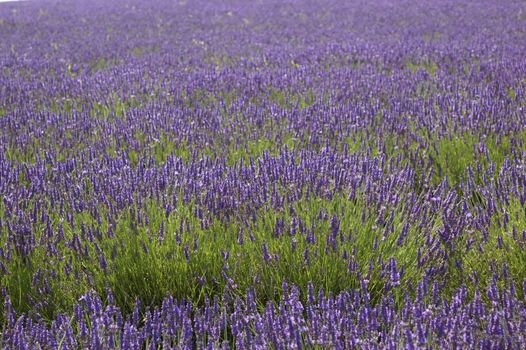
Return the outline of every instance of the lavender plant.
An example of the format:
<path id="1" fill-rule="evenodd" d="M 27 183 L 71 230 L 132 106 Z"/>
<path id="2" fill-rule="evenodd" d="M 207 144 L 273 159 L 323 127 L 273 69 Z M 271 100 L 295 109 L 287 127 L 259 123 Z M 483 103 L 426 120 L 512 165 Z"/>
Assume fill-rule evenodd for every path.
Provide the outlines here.
<path id="1" fill-rule="evenodd" d="M 0 3 L 0 300 L 0 348 L 54 349 L 329 348 L 469 348 L 522 349 L 526 341 L 526 128 L 525 10 L 521 1 L 372 1 L 353 4 L 338 0 L 318 2 L 299 0 L 281 2 L 129 0 L 82 1 Z"/>

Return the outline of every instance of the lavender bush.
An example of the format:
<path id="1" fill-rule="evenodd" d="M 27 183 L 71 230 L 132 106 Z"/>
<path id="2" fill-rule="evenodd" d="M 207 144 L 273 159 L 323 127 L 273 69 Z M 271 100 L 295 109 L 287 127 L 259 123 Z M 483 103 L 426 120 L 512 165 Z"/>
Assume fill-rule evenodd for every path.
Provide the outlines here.
<path id="1" fill-rule="evenodd" d="M 0 4 L 0 301 L 0 349 L 216 349 L 319 349 L 432 349 L 437 348 L 522 349 L 526 343 L 526 83 L 526 10 L 522 1 L 373 1 L 356 3 L 344 1 L 167 1 L 43 1 Z"/>

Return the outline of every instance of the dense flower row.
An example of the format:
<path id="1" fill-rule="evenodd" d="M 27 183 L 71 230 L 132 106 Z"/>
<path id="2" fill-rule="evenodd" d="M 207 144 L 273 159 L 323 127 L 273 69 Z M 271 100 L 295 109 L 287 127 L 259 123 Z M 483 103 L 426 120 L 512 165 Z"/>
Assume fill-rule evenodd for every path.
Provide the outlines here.
<path id="1" fill-rule="evenodd" d="M 396 310 L 392 296 L 386 294 L 378 305 L 371 305 L 365 284 L 361 289 L 325 296 L 321 290 L 317 295 L 309 284 L 305 302 L 301 300 L 298 288 L 283 282 L 283 298 L 275 305 L 269 302 L 264 309 L 258 309 L 254 292 L 249 290 L 244 298 L 233 298 L 226 289 L 222 299 L 206 300 L 204 306 L 195 308 L 190 301 L 177 301 L 171 296 L 167 296 L 160 307 L 147 308 L 140 321 L 140 301 L 136 302 L 132 314 L 125 317 L 113 303 L 111 292 L 104 304 L 96 294 L 85 294 L 75 306 L 73 315 L 59 314 L 49 328 L 41 321 L 34 321 L 23 316 L 16 317 L 7 298 L 4 306 L 7 329 L 0 339 L 3 347 L 21 349 L 46 349 L 50 348 L 71 349 L 81 348 L 100 349 L 154 349 L 160 347 L 164 349 L 190 349 L 195 346 L 205 349 L 227 348 L 276 349 L 298 349 L 314 346 L 337 349 L 352 348 L 374 349 L 427 348 L 432 345 L 451 348 L 521 349 L 526 341 L 526 309 L 523 302 L 515 298 L 512 284 L 501 291 L 493 283 L 486 292 L 491 304 L 484 304 L 478 291 L 472 300 L 468 300 L 465 288 L 456 290 L 451 301 L 438 298 L 436 281 L 431 285 L 424 279 L 418 286 L 418 298 L 412 302 L 406 295 L 403 310 Z"/>
<path id="2" fill-rule="evenodd" d="M 526 342 L 526 127 L 525 10 L 521 1 L 371 1 L 352 5 L 340 0 L 279 2 L 144 1 L 34 2 L 0 5 L 0 291 L 0 348 L 263 348 L 522 348 Z"/>

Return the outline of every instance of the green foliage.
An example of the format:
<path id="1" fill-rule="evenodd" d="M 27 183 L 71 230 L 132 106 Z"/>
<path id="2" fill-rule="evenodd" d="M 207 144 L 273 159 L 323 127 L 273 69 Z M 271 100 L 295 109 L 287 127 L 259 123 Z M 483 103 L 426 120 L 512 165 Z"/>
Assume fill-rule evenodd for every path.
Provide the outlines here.
<path id="1" fill-rule="evenodd" d="M 526 206 L 521 204 L 518 200 L 514 199 L 507 204 L 500 207 L 493 217 L 489 226 L 482 231 L 474 228 L 467 228 L 453 243 L 454 250 L 452 253 L 451 264 L 449 272 L 450 284 L 452 288 L 461 285 L 470 278 L 478 280 L 476 284 L 465 283 L 472 293 L 475 287 L 485 291 L 494 275 L 499 276 L 506 274 L 515 285 L 519 300 L 524 297 L 521 286 L 526 277 L 526 270 L 524 266 L 526 259 Z M 504 283 L 500 280 L 500 284 Z"/>
<path id="2" fill-rule="evenodd" d="M 65 236 L 56 255 L 50 256 L 41 247 L 34 249 L 27 257 L 13 259 L 1 281 L 6 286 L 18 311 L 36 310 L 50 319 L 58 312 L 69 310 L 81 295 L 93 289 L 102 295 L 110 288 L 113 292 L 117 305 L 126 311 L 130 311 L 137 296 L 147 305 L 157 305 L 168 292 L 178 298 L 188 298 L 195 303 L 202 303 L 203 297 L 221 294 L 226 288 L 233 293 L 242 295 L 249 288 L 254 288 L 261 304 L 269 300 L 277 301 L 281 296 L 281 284 L 284 280 L 304 288 L 310 282 L 326 291 L 338 292 L 350 288 L 359 288 L 357 276 L 369 276 L 368 286 L 373 300 L 378 300 L 388 286 L 388 276 L 381 276 L 381 264 L 392 256 L 405 271 L 400 283 L 416 282 L 422 274 L 422 269 L 417 268 L 417 247 L 422 244 L 423 236 L 416 223 L 410 225 L 406 238 L 400 243 L 396 243 L 406 215 L 402 203 L 392 209 L 393 218 L 388 227 L 374 223 L 380 213 L 369 210 L 363 198 L 358 195 L 352 200 L 337 195 L 330 199 L 313 198 L 285 206 L 285 210 L 262 209 L 246 227 L 237 218 L 226 219 L 211 218 L 207 227 L 195 215 L 194 203 L 179 204 L 168 216 L 156 201 L 149 202 L 144 208 L 135 208 L 121 213 L 118 221 L 111 225 L 104 219 L 98 220 L 87 212 L 75 213 L 74 228 L 60 221 L 58 216 L 51 218 L 55 229 L 61 224 Z M 101 234 L 79 252 L 65 246 L 76 235 L 80 236 L 82 226 L 95 228 Z M 331 232 L 330 219 L 334 215 L 340 222 L 334 245 L 326 241 Z M 299 233 L 299 220 L 312 232 L 314 241 L 309 242 L 305 233 Z M 285 223 L 283 232 L 274 235 L 274 226 L 279 219 Z M 262 250 L 265 243 L 270 260 L 266 263 Z M 148 218 L 148 223 L 138 220 L 139 209 L 143 218 Z M 368 211 L 364 222 L 361 218 L 364 210 Z M 98 214 L 104 218 L 105 212 L 102 207 Z M 40 276 L 35 285 L 32 281 L 36 275 Z M 349 270 L 349 258 L 355 267 Z M 350 256 L 347 260 L 341 257 L 344 253 Z M 428 227 L 437 227 L 437 222 Z"/>

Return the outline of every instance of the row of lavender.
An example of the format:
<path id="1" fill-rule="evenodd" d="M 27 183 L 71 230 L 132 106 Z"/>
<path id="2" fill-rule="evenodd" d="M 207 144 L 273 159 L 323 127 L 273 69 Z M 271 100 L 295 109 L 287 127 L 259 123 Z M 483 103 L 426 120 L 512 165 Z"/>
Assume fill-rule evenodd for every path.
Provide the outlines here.
<path id="1" fill-rule="evenodd" d="M 449 302 L 437 296 L 436 281 L 432 286 L 424 279 L 418 286 L 418 297 L 413 301 L 407 296 L 402 310 L 395 309 L 392 297 L 386 294 L 377 305 L 370 305 L 367 289 L 343 292 L 335 296 L 314 293 L 311 285 L 308 289 L 307 301 L 302 302 L 296 287 L 283 284 L 283 298 L 276 305 L 270 303 L 261 311 L 256 304 L 256 295 L 249 290 L 244 300 L 226 294 L 222 299 L 206 300 L 204 306 L 196 309 L 190 301 L 177 301 L 168 295 L 159 307 L 147 308 L 140 321 L 140 302 L 136 302 L 132 314 L 125 317 L 112 302 L 111 293 L 105 307 L 98 295 L 86 294 L 74 307 L 74 315 L 58 314 L 50 327 L 41 321 L 35 321 L 23 316 L 15 319 L 8 297 L 4 305 L 6 322 L 2 346 L 8 349 L 79 349 L 144 349 L 193 349 L 228 349 L 233 346 L 240 349 L 298 349 L 315 347 L 339 349 L 356 348 L 370 349 L 429 348 L 432 343 L 434 347 L 451 348 L 503 349 L 521 349 L 526 341 L 524 334 L 526 326 L 524 301 L 518 300 L 512 287 L 499 292 L 494 284 L 486 292 L 492 304 L 484 304 L 478 291 L 470 301 L 464 288 L 457 289 Z"/>
<path id="2" fill-rule="evenodd" d="M 160 303 L 165 293 L 176 291 L 178 296 L 197 298 L 203 289 L 212 294 L 222 292 L 238 295 L 248 288 L 258 289 L 258 295 L 264 295 L 285 277 L 303 287 L 309 286 L 306 278 L 317 279 L 319 291 L 324 287 L 344 293 L 368 292 L 361 307 L 377 310 L 390 297 L 393 315 L 402 317 L 400 305 L 434 310 L 439 320 L 430 317 L 427 322 L 451 319 L 450 297 L 460 293 L 467 300 L 455 309 L 464 324 L 474 324 L 459 342 L 487 345 L 494 340 L 497 348 L 506 342 L 522 344 L 525 328 L 522 251 L 526 237 L 524 221 L 524 171 L 517 167 L 503 168 L 497 181 L 469 188 L 474 179 L 469 177 L 464 191 L 483 193 L 488 207 L 475 206 L 444 185 L 430 187 L 418 197 L 411 188 L 412 170 L 389 167 L 389 174 L 383 173 L 381 163 L 340 156 L 326 152 L 310 159 L 303 156 L 297 166 L 284 154 L 278 159 L 260 160 L 257 174 L 247 166 L 228 172 L 224 165 L 203 164 L 193 172 L 175 167 L 164 173 L 185 175 L 160 177 L 143 176 L 137 187 L 153 189 L 150 197 L 162 196 L 163 182 L 187 185 L 173 192 L 190 198 L 197 193 L 206 193 L 201 202 L 189 209 L 196 211 L 194 224 L 186 220 L 170 221 L 172 208 L 184 208 L 168 199 L 150 211 L 138 209 L 125 219 L 126 224 L 142 226 L 145 231 L 130 229 L 131 234 L 142 234 L 141 248 L 124 246 L 133 243 L 133 237 L 114 238 L 111 227 L 119 228 L 117 216 L 132 205 L 125 186 L 112 190 L 122 194 L 107 206 L 107 223 L 97 223 L 102 204 L 86 206 L 72 197 L 63 201 L 79 207 L 61 209 L 60 198 L 56 203 L 56 212 L 64 214 L 64 220 L 53 223 L 44 209 L 34 205 L 25 212 L 4 202 L 6 217 L 14 217 L 13 222 L 6 220 L 3 228 L 7 234 L 2 264 L 11 298 L 18 302 L 17 309 L 23 309 L 26 301 L 31 311 L 17 323 L 7 296 L 4 307 L 4 340 L 8 346 L 22 343 L 59 344 L 67 331 L 45 330 L 43 317 L 53 314 L 48 310 L 71 305 L 59 303 L 66 292 L 80 298 L 79 291 L 94 288 L 109 301 L 113 299 L 104 289 L 109 286 L 118 293 L 119 306 L 125 305 L 127 296 L 137 294 L 150 306 Z M 360 319 L 345 313 L 346 308 L 357 307 L 354 301 L 349 303 L 339 316 L 326 322 L 348 325 L 338 331 L 351 338 L 334 337 L 301 340 L 326 345 L 353 341 L 377 342 L 380 332 L 386 332 L 380 346 L 404 333 L 403 345 L 447 342 L 458 325 L 449 323 L 450 331 L 428 330 L 425 337 L 412 338 L 419 320 L 411 317 L 405 328 L 392 329 L 399 322 L 396 318 L 386 325 Z M 82 323 L 77 327 L 54 312 L 54 322 L 66 322 L 71 328 L 68 338 L 79 336 L 83 339 L 69 343 L 91 348 L 99 342 L 124 346 L 125 341 L 155 343 L 153 329 L 141 323 L 142 336 L 118 338 L 118 332 L 134 332 L 122 326 L 111 304 L 106 309 L 116 318 L 107 339 L 91 327 L 92 337 L 83 335 Z M 246 347 L 260 335 L 262 344 L 287 344 L 292 339 L 257 331 L 251 340 L 249 333 L 239 337 L 224 327 L 220 337 L 235 339 Z M 327 207 L 315 206 L 320 212 L 302 214 L 294 203 L 316 198 L 335 198 L 343 182 L 348 184 L 343 202 L 329 200 Z M 216 239 L 213 221 L 216 215 L 242 222 L 248 220 L 226 240 Z M 258 208 L 268 205 L 278 211 L 285 204 L 290 206 L 289 213 L 281 213 L 267 226 L 256 219 Z M 354 333 L 346 334 L 355 326 L 361 329 L 360 322 L 371 322 L 377 333 L 354 337 Z M 220 168 L 228 175 L 219 182 L 207 184 L 210 173 L 221 173 Z M 313 319 L 302 328 L 305 336 L 319 328 Z M 304 190 L 282 194 L 270 189 L 276 187 Z M 94 213 L 82 221 L 69 211 Z M 149 263 L 153 251 L 166 266 Z M 152 266 L 157 269 L 156 280 L 145 281 Z M 493 336 L 484 339 L 480 330 L 491 326 Z M 355 197 L 363 197 L 365 203 L 356 211 Z M 205 337 L 216 347 L 218 338 L 211 334 Z M 223 308 L 235 307 L 230 300 L 220 302 Z M 470 311 L 476 301 L 482 310 L 475 314 Z M 242 326 L 240 335 L 255 329 L 250 326 Z M 285 309 L 279 308 L 281 317 L 292 317 Z M 93 182 L 93 188 L 103 188 L 108 184 Z M 91 200 L 105 202 L 109 198 L 96 196 Z M 25 324 L 25 317 L 42 321 Z M 205 183 L 200 191 L 192 181 Z M 29 300 L 16 299 L 22 291 Z M 171 331 L 180 330 L 182 323 L 177 323 Z M 130 265 L 143 270 L 129 272 Z M 463 284 L 448 292 L 459 280 Z M 19 287 L 21 277 L 28 280 Z M 262 276 L 258 281 L 247 276 Z M 271 293 L 262 300 L 275 298 Z M 183 267 L 170 267 L 181 262 Z M 84 318 L 77 315 L 74 323 Z M 327 178 L 328 185 L 318 179 Z M 510 201 L 509 207 L 499 203 Z M 160 168 L 169 168 L 170 161 Z M 496 174 L 487 173 L 489 180 Z M 156 220 L 155 214 L 166 219 Z M 262 178 L 257 183 L 249 179 Z M 76 197 L 86 196 L 79 191 Z M 426 296 L 432 290 L 433 298 Z"/>
<path id="3" fill-rule="evenodd" d="M 520 348 L 526 340 L 525 280 L 526 246 L 526 76 L 524 16 L 521 1 L 450 2 L 378 1 L 351 6 L 344 1 L 327 1 L 322 8 L 313 1 L 243 3 L 174 2 L 156 1 L 77 2 L 73 1 L 3 4 L 0 12 L 0 92 L 0 283 L 3 299 L 0 347 L 13 348 L 269 348 L 338 347 L 403 348 L 420 347 Z"/>

